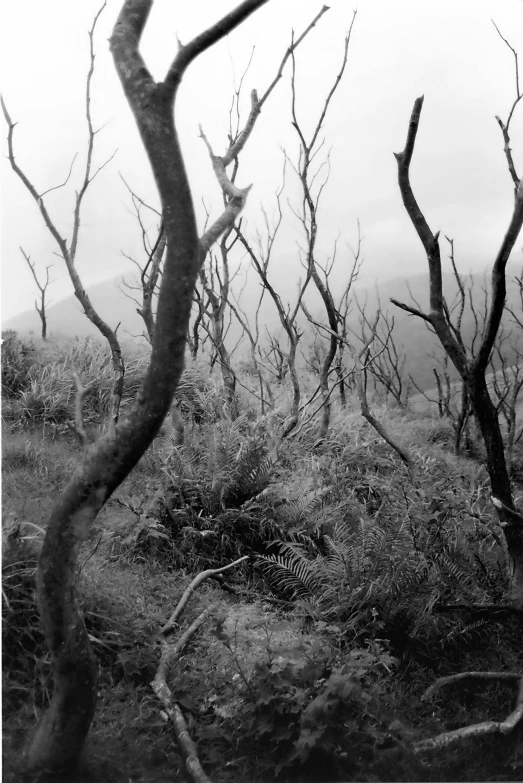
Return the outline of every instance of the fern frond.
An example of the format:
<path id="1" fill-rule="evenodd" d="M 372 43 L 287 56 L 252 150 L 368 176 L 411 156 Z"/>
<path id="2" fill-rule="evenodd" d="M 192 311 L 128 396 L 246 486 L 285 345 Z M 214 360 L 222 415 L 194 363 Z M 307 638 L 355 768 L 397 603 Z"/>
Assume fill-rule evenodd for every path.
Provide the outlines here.
<path id="1" fill-rule="evenodd" d="M 315 561 L 308 560 L 299 544 L 291 544 L 284 542 L 279 542 L 281 549 L 279 554 L 273 555 L 259 555 L 256 560 L 266 579 L 279 591 L 284 593 L 293 599 L 300 597 L 310 597 L 316 594 L 320 585 Z"/>

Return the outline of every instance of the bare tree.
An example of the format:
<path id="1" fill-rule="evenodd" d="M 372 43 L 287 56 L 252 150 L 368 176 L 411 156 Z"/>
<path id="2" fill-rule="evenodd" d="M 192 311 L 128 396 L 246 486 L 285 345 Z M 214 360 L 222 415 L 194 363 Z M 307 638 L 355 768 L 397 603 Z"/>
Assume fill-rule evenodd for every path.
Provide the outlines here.
<path id="1" fill-rule="evenodd" d="M 151 346 L 154 338 L 155 318 L 155 308 L 153 304 L 157 296 L 162 264 L 166 246 L 166 239 L 160 212 L 134 192 L 121 174 L 121 179 L 130 194 L 135 216 L 139 226 L 146 258 L 144 263 L 122 251 L 122 254 L 138 269 L 140 284 L 127 282 L 124 278 L 122 292 L 137 304 L 136 311 L 143 321 L 146 329 L 143 335 Z M 143 211 L 154 214 L 156 225 L 156 231 L 152 243 L 149 237 L 150 229 L 143 216 Z M 139 292 L 136 296 L 134 292 Z"/>
<path id="2" fill-rule="evenodd" d="M 334 362 L 340 401 L 342 408 L 347 408 L 346 389 L 348 385 L 351 389 L 354 378 L 354 374 L 347 376 L 344 367 L 345 350 L 350 329 L 349 324 L 349 316 L 351 312 L 353 284 L 357 280 L 362 263 L 362 243 L 363 239 L 359 219 L 357 225 L 357 243 L 355 249 L 349 246 L 352 257 L 352 266 L 344 288 L 337 302 L 336 313 L 338 324 L 338 333 L 340 337 Z"/>
<path id="3" fill-rule="evenodd" d="M 378 296 L 376 313 L 380 315 L 376 322 L 375 335 L 375 340 L 381 347 L 374 359 L 368 366 L 368 371 L 373 380 L 375 390 L 381 387 L 385 392 L 386 398 L 391 397 L 400 408 L 405 408 L 408 402 L 410 390 L 410 380 L 405 373 L 406 355 L 402 344 L 397 344 L 394 338 L 394 318 L 386 311 L 382 307 Z M 360 315 L 360 328 L 362 335 L 371 324 L 366 314 L 366 306 L 358 304 Z"/>
<path id="4" fill-rule="evenodd" d="M 242 210 L 251 187 L 238 188 L 236 184 L 240 156 L 254 129 L 263 107 L 281 78 L 287 61 L 320 19 L 329 9 L 325 5 L 298 38 L 285 52 L 275 76 L 260 98 L 256 90 L 251 91 L 251 107 L 247 118 L 242 126 L 239 105 L 243 82 L 250 66 L 249 62 L 234 93 L 229 113 L 228 148 L 223 156 L 216 156 L 201 126 L 200 136 L 207 149 L 213 170 L 220 188 L 224 207 L 222 214 L 204 232 L 200 239 L 201 263 L 200 273 L 201 293 L 195 290 L 197 313 L 188 337 L 193 357 L 197 353 L 199 346 L 199 330 L 201 325 L 207 331 L 213 346 L 212 366 L 217 359 L 220 366 L 228 407 L 233 416 L 237 415 L 236 390 L 237 377 L 231 365 L 231 353 L 225 343 L 226 332 L 225 321 L 229 299 L 230 281 L 230 254 L 239 237 L 228 241 L 234 222 Z M 143 268 L 139 263 L 142 304 L 137 310 L 144 320 L 149 341 L 154 331 L 154 314 L 152 305 L 161 272 L 162 257 L 165 250 L 166 239 L 161 225 L 154 245 L 148 244 L 147 231 L 140 216 L 140 208 L 144 206 L 160 214 L 133 192 L 129 186 L 125 183 L 131 194 L 148 258 Z M 219 257 L 210 251 L 221 236 Z M 232 164 L 233 168 L 230 177 L 226 171 Z M 206 268 L 206 258 L 209 262 Z"/>
<path id="5" fill-rule="evenodd" d="M 283 216 L 281 205 L 281 198 L 285 183 L 285 165 L 284 168 L 283 184 L 276 194 L 277 210 L 275 221 L 272 227 L 264 210 L 265 228 L 266 235 L 263 239 L 259 233 L 257 253 L 238 227 L 236 232 L 265 288 L 274 303 L 282 327 L 288 342 L 288 349 L 284 350 L 277 339 L 271 337 L 271 347 L 268 357 L 273 354 L 273 366 L 282 381 L 288 369 L 291 380 L 293 392 L 289 417 L 281 433 L 281 437 L 286 437 L 297 426 L 300 411 L 301 391 L 299 376 L 297 368 L 297 358 L 298 344 L 303 334 L 298 323 L 298 317 L 303 297 L 310 280 L 309 269 L 304 279 L 298 282 L 296 297 L 293 305 L 284 303 L 280 295 L 269 280 L 269 267 L 275 240 L 282 222 Z"/>
<path id="6" fill-rule="evenodd" d="M 432 369 L 436 385 L 434 390 L 427 391 L 421 388 L 413 377 L 409 375 L 410 381 L 415 389 L 430 403 L 437 406 L 438 414 L 441 419 L 446 419 L 450 422 L 454 435 L 454 454 L 459 455 L 461 452 L 463 440 L 468 448 L 470 448 L 470 442 L 468 424 L 473 413 L 466 384 L 461 381 L 453 379 L 449 371 L 449 357 L 445 352 L 442 357 L 433 354 L 436 362 Z"/>
<path id="7" fill-rule="evenodd" d="M 206 295 L 208 306 L 203 303 L 203 298 L 199 299 L 209 325 L 209 333 L 212 340 L 214 359 L 211 359 L 211 368 L 215 358 L 218 362 L 220 367 L 227 408 L 231 417 L 235 419 L 238 415 L 238 406 L 236 396 L 236 386 L 237 378 L 231 364 L 231 355 L 226 344 L 226 339 L 228 328 L 226 321 L 226 312 L 229 308 L 230 284 L 229 253 L 237 237 L 228 246 L 227 242 L 231 229 L 221 239 L 219 244 L 220 254 L 219 258 L 214 252 L 209 253 L 209 264 L 207 269 L 202 264 L 199 275 L 203 291 Z"/>
<path id="8" fill-rule="evenodd" d="M 360 226 L 358 220 L 358 240 L 357 251 L 352 251 L 352 264 L 339 294 L 333 294 L 333 288 L 341 289 L 339 279 L 335 286 L 331 285 L 331 275 L 337 261 L 338 252 L 338 240 L 336 240 L 332 255 L 324 267 L 316 261 L 317 274 L 329 302 L 329 310 L 334 317 L 329 319 L 329 329 L 331 321 L 336 323 L 336 331 L 327 332 L 328 342 L 325 348 L 325 331 L 315 324 L 303 303 L 301 308 L 314 329 L 313 343 L 308 357 L 304 356 L 306 362 L 319 379 L 319 389 L 324 403 L 321 407 L 322 421 L 320 427 L 319 442 L 325 437 L 329 428 L 331 402 L 330 377 L 334 372 L 337 378 L 336 385 L 339 390 L 340 403 L 343 408 L 347 407 L 346 389 L 354 378 L 354 373 L 347 374 L 344 361 L 348 334 L 351 330 L 349 324 L 349 315 L 351 311 L 353 286 L 358 277 L 361 266 L 361 239 Z M 333 360 L 329 364 L 328 357 L 332 349 L 332 340 L 336 343 Z M 339 340 L 334 336 L 339 333 Z"/>
<path id="9" fill-rule="evenodd" d="M 350 38 L 357 12 L 355 10 L 349 30 L 345 38 L 341 67 L 325 100 L 317 121 L 308 140 L 305 132 L 298 118 L 296 106 L 296 66 L 294 53 L 292 57 L 291 100 L 292 125 L 296 131 L 299 141 L 299 158 L 296 164 L 291 163 L 299 178 L 302 191 L 302 199 L 299 213 L 296 212 L 305 236 L 304 264 L 316 287 L 324 304 L 329 326 L 328 347 L 319 372 L 319 381 L 323 399 L 322 418 L 319 435 L 320 439 L 325 438 L 329 428 L 331 411 L 329 387 L 329 373 L 339 345 L 337 338 L 338 326 L 337 310 L 328 283 L 329 271 L 327 267 L 320 275 L 321 267 L 317 258 L 316 246 L 318 230 L 318 208 L 322 193 L 329 176 L 329 156 L 314 169 L 314 159 L 323 146 L 325 140 L 319 137 L 332 99 L 340 83 L 346 68 Z M 325 166 L 327 173 L 317 185 L 318 178 Z"/>
<path id="10" fill-rule="evenodd" d="M 411 472 L 413 465 L 413 461 L 409 451 L 396 440 L 387 429 L 383 422 L 378 419 L 372 411 L 368 401 L 366 380 L 368 367 L 375 359 L 378 354 L 383 351 L 383 346 L 378 346 L 376 355 L 372 354 L 371 347 L 376 339 L 376 332 L 379 320 L 381 316 L 380 311 L 378 311 L 372 324 L 367 322 L 363 325 L 360 339 L 363 344 L 357 348 L 347 339 L 336 333 L 336 340 L 343 340 L 350 353 L 353 360 L 353 371 L 356 381 L 356 388 L 362 416 L 389 445 L 395 450 Z M 326 325 L 315 321 L 302 302 L 302 309 L 310 323 L 331 336 L 333 332 Z M 369 333 L 365 330 L 369 326 Z"/>
<path id="11" fill-rule="evenodd" d="M 491 363 L 492 372 L 491 376 L 492 390 L 495 396 L 496 406 L 498 413 L 505 425 L 505 448 L 507 465 L 510 472 L 512 466 L 514 449 L 523 434 L 523 429 L 517 427 L 517 415 L 518 399 L 523 386 L 523 353 L 516 337 L 511 332 L 500 330 L 494 348 Z"/>
<path id="12" fill-rule="evenodd" d="M 41 284 L 36 273 L 35 263 L 31 261 L 30 257 L 21 246 L 20 249 L 21 252 L 28 265 L 40 294 L 40 303 L 35 299 L 35 308 L 41 320 L 41 332 L 42 340 L 47 341 L 47 319 L 46 308 L 49 304 L 46 300 L 47 289 L 50 283 L 49 270 L 52 265 L 46 266 L 46 274 L 45 281 Z"/>
<path id="13" fill-rule="evenodd" d="M 150 361 L 140 390 L 128 414 L 87 450 L 51 513 L 37 570 L 37 591 L 41 620 L 51 655 L 54 683 L 52 702 L 38 728 L 28 753 L 28 768 L 33 771 L 54 771 L 70 769 L 76 764 L 95 712 L 97 691 L 97 668 L 83 619 L 77 603 L 75 587 L 78 551 L 101 508 L 138 461 L 157 433 L 172 403 L 175 390 L 183 370 L 186 338 L 201 255 L 193 203 L 174 120 L 174 103 L 185 70 L 196 57 L 226 35 L 264 4 L 267 0 L 246 0 L 214 25 L 179 49 L 163 81 L 154 82 L 138 48 L 154 0 L 125 0 L 115 25 L 110 42 L 116 68 L 149 159 L 159 193 L 167 243 L 167 249 L 159 296 L 155 332 Z"/>
<path id="14" fill-rule="evenodd" d="M 487 320 L 476 355 L 470 358 L 451 326 L 442 291 L 442 278 L 439 234 L 432 232 L 415 198 L 410 182 L 409 170 L 415 144 L 424 97 L 416 99 L 411 115 L 406 144 L 403 152 L 396 154 L 399 186 L 405 208 L 425 249 L 429 268 L 430 294 L 430 309 L 427 313 L 391 299 L 397 306 L 423 319 L 431 325 L 465 384 L 485 446 L 493 499 L 506 540 L 510 561 L 510 580 L 509 601 L 519 608 L 523 607 L 523 517 L 515 508 L 497 411 L 488 391 L 486 373 L 499 329 L 505 305 L 506 291 L 505 271 L 507 262 L 523 225 L 523 180 L 518 179 L 509 143 L 509 130 L 515 107 L 523 96 L 519 88 L 518 60 L 516 55 L 516 96 L 506 123 L 497 118 L 503 133 L 507 163 L 514 187 L 514 206 L 508 227 L 493 265 L 490 302 Z"/>
<path id="15" fill-rule="evenodd" d="M 228 303 L 249 342 L 251 359 L 252 371 L 256 374 L 258 381 L 260 408 L 261 415 L 264 416 L 268 407 L 273 407 L 274 398 L 271 391 L 270 386 L 265 379 L 262 365 L 258 357 L 260 349 L 260 311 L 266 290 L 262 285 L 257 305 L 254 309 L 254 316 L 250 320 L 247 314 L 240 305 L 241 295 L 236 298 L 231 291 Z"/>
<path id="16" fill-rule="evenodd" d="M 98 174 L 114 157 L 115 152 L 93 172 L 93 158 L 95 137 L 98 131 L 94 129 L 91 112 L 91 84 L 95 66 L 94 35 L 98 20 L 106 5 L 105 1 L 93 20 L 93 24 L 89 32 L 90 64 L 86 82 L 86 118 L 88 130 L 87 153 L 82 183 L 75 196 L 71 238 L 69 242 L 60 232 L 54 219 L 52 218 L 44 198 L 50 192 L 65 187 L 70 179 L 76 155 L 70 166 L 68 174 L 64 182 L 40 193 L 16 161 L 14 149 L 14 132 L 16 124 L 12 121 L 2 98 L 1 103 L 4 116 L 8 126 L 8 158 L 11 166 L 37 204 L 45 224 L 48 230 L 57 244 L 59 251 L 59 255 L 63 258 L 77 298 L 82 306 L 86 315 L 107 341 L 111 352 L 114 377 L 112 418 L 114 423 L 118 422 L 119 410 L 123 391 L 125 368 L 124 359 L 117 335 L 117 329 L 113 329 L 102 319 L 93 306 L 89 296 L 83 286 L 76 267 L 76 258 L 79 238 L 83 200 L 90 185 Z"/>

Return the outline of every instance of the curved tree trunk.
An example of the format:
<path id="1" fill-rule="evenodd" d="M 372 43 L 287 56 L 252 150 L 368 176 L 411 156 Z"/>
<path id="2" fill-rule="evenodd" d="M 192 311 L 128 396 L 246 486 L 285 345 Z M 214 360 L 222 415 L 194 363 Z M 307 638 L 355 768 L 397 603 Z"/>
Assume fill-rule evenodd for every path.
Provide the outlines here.
<path id="1" fill-rule="evenodd" d="M 173 117 L 176 92 L 186 68 L 199 54 L 233 29 L 267 0 L 247 0 L 211 28 L 180 49 L 163 83 L 154 82 L 138 50 L 140 39 L 154 0 L 125 0 L 111 37 L 111 49 L 123 88 L 132 110 L 154 174 L 161 201 L 167 245 L 167 251 L 159 296 L 155 334 L 150 361 L 142 386 L 130 413 L 88 450 L 51 513 L 38 566 L 37 591 L 40 614 L 53 665 L 54 688 L 51 706 L 38 728 L 28 752 L 27 765 L 30 771 L 57 772 L 75 767 L 96 708 L 97 670 L 75 594 L 76 567 L 78 551 L 102 506 L 136 464 L 157 433 L 169 409 L 183 369 L 185 345 L 194 289 L 199 267 L 199 243 L 192 200 Z"/>

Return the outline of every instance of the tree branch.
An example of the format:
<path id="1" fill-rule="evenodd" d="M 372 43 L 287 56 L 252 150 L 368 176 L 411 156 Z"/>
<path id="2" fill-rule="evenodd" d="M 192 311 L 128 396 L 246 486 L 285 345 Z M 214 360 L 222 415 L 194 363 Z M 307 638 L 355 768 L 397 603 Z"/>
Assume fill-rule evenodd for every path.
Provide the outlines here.
<path id="1" fill-rule="evenodd" d="M 164 83 L 165 93 L 167 100 L 173 99 L 176 90 L 187 67 L 196 57 L 232 31 L 255 11 L 269 1 L 267 0 L 244 0 L 238 7 L 225 16 L 213 26 L 192 40 L 189 44 L 181 46 L 169 70 Z M 148 5 L 151 0 L 147 0 Z"/>
<path id="2" fill-rule="evenodd" d="M 432 685 L 422 696 L 422 700 L 427 700 L 443 686 L 467 679 L 471 679 L 507 681 L 514 681 L 519 682 L 518 692 L 514 708 L 504 721 L 488 721 L 467 726 L 449 732 L 445 732 L 434 737 L 419 742 L 414 745 L 415 753 L 445 747 L 467 737 L 482 736 L 489 734 L 509 734 L 523 718 L 523 677 L 519 674 L 504 672 L 465 672 L 455 675 L 442 678 Z"/>

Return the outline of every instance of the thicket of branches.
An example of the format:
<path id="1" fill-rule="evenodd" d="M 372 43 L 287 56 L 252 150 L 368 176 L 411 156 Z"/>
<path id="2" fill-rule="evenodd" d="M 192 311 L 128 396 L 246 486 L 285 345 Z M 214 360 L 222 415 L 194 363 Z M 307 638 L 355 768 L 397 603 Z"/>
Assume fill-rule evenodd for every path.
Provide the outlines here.
<path id="1" fill-rule="evenodd" d="M 243 699 L 234 716 L 218 711 L 206 729 L 236 737 L 236 745 L 264 747 L 276 774 L 325 757 L 344 773 L 351 769 L 339 725 L 361 745 L 391 735 L 380 722 L 376 686 L 392 668 L 426 667 L 438 675 L 423 699 L 456 682 L 509 682 L 516 690 L 514 709 L 501 720 L 488 719 L 407 743 L 414 755 L 489 734 L 510 735 L 523 718 L 523 680 L 519 671 L 455 671 L 465 650 L 468 662 L 481 663 L 469 649 L 481 629 L 495 627 L 514 660 L 513 629 L 523 614 L 523 515 L 517 507 L 515 485 L 522 462 L 518 402 L 523 382 L 521 363 L 521 308 L 506 302 L 506 265 L 523 226 L 523 188 L 511 149 L 511 123 L 521 98 L 517 52 L 497 30 L 515 60 L 516 94 L 505 121 L 497 117 L 514 192 L 514 206 L 481 299 L 459 268 L 452 239 L 446 238 L 457 292 L 454 302 L 443 294 L 440 236 L 429 228 L 409 181 L 424 97 L 415 100 L 403 152 L 396 154 L 400 195 L 425 251 L 429 270 L 429 309 L 392 300 L 392 305 L 423 321 L 442 346 L 434 364 L 434 390 L 419 389 L 441 419 L 432 440 L 448 436 L 455 461 L 462 452 L 479 461 L 474 474 L 452 476 L 455 465 L 445 451 L 433 459 L 415 442 L 406 441 L 387 410 L 406 417 L 415 380 L 408 375 L 405 348 L 397 339 L 393 314 L 380 300 L 372 310 L 352 293 L 364 257 L 360 226 L 355 250 L 343 258 L 336 239 L 330 257 L 319 252 L 321 197 L 329 182 L 330 152 L 324 152 L 323 126 L 349 68 L 355 12 L 341 47 L 340 65 L 308 131 L 300 117 L 298 87 L 300 45 L 328 10 L 325 6 L 298 37 L 293 37 L 262 97 L 253 88 L 247 117 L 239 109 L 248 66 L 233 92 L 225 154 L 217 155 L 202 126 L 200 136 L 218 185 L 223 207 L 199 232 L 174 120 L 175 98 L 187 66 L 202 52 L 236 28 L 268 0 L 247 0 L 177 52 L 162 82 L 155 83 L 138 49 L 153 0 L 125 0 L 110 39 L 115 66 L 155 176 L 160 205 L 150 205 L 126 183 L 143 239 L 144 259 L 131 259 L 139 269 L 139 284 L 127 286 L 145 326 L 143 353 L 124 359 L 117 333 L 94 309 L 76 269 L 83 200 L 95 176 L 112 158 L 93 171 L 94 129 L 90 111 L 95 29 L 104 3 L 89 32 L 90 62 L 86 82 L 87 150 L 83 176 L 73 204 L 71 238 L 60 232 L 44 197 L 19 165 L 14 146 L 16 125 L 3 102 L 10 165 L 36 204 L 66 266 L 78 301 L 106 341 L 108 352 L 92 341 L 61 352 L 48 345 L 43 352 L 7 333 L 2 358 L 2 390 L 13 429 L 42 429 L 45 437 L 66 439 L 69 429 L 81 443 L 77 466 L 53 506 L 40 549 L 16 524 L 9 529 L 5 566 L 6 640 L 17 649 L 8 666 L 15 671 L 17 656 L 28 663 L 18 630 L 31 627 L 27 643 L 40 662 L 46 642 L 54 685 L 24 761 L 31 774 L 75 768 L 96 711 L 99 683 L 93 639 L 78 600 L 78 558 L 102 509 L 110 501 L 132 514 L 135 526 L 110 541 L 110 556 L 199 572 L 154 638 L 161 655 L 151 684 L 180 746 L 188 771 L 195 781 L 207 781 L 172 678 L 182 650 L 217 608 L 209 604 L 179 638 L 173 635 L 186 604 L 198 586 L 209 579 L 246 600 L 262 595 L 283 611 L 299 612 L 305 630 L 314 626 L 331 651 L 295 668 L 261 663 L 248 677 L 239 665 Z M 243 151 L 263 119 L 262 109 L 288 67 L 290 71 L 289 122 L 297 137 L 297 153 L 285 152 L 272 214 L 265 208 L 257 231 L 241 217 L 251 188 L 236 185 Z M 296 250 L 303 274 L 292 293 L 279 289 L 276 265 L 277 240 L 287 219 L 287 184 L 292 171 L 299 182 L 299 199 L 289 206 L 302 234 Z M 141 459 L 151 461 L 146 487 L 138 496 L 113 496 Z M 247 313 L 235 278 L 243 263 L 261 284 L 257 305 Z M 43 279 L 22 249 L 41 296 L 36 304 L 46 341 L 49 266 Z M 269 300 L 282 328 L 263 339 L 262 307 Z M 242 368 L 230 336 L 234 322 L 249 348 Z M 218 618 L 216 633 L 234 658 L 231 639 Z M 277 714 L 278 742 L 271 736 L 269 708 Z M 351 402 L 363 417 L 347 430 Z M 42 634 L 29 595 L 35 583 Z M 320 314 L 313 309 L 312 288 L 321 304 Z M 238 577 L 230 585 L 224 576 L 232 568 Z M 516 282 L 523 303 L 523 276 Z M 341 260 L 344 283 L 336 277 Z"/>

